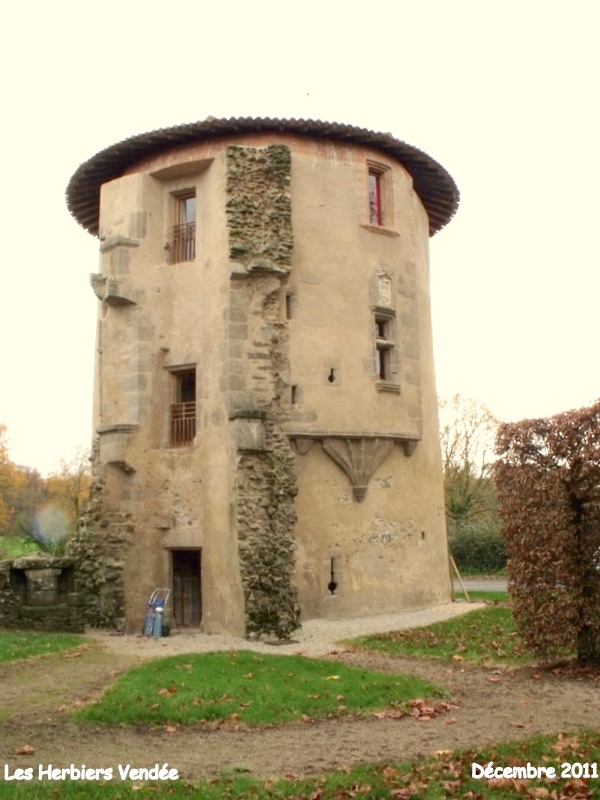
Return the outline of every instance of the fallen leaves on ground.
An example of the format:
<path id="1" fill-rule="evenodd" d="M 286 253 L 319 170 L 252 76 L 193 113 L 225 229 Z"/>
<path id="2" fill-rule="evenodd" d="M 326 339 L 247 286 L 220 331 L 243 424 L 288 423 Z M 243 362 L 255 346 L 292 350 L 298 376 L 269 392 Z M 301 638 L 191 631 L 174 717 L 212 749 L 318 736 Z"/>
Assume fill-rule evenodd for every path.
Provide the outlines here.
<path id="1" fill-rule="evenodd" d="M 26 744 L 14 750 L 14 755 L 31 755 L 35 753 L 35 749 L 32 745 Z"/>
<path id="2" fill-rule="evenodd" d="M 409 700 L 407 704 L 410 709 L 410 715 L 414 718 L 420 721 L 426 721 L 438 716 L 444 715 L 450 711 L 458 708 L 458 706 L 452 703 L 441 701 L 435 702 L 427 701 L 420 699 Z"/>
<path id="3" fill-rule="evenodd" d="M 171 696 L 176 693 L 177 693 L 178 689 L 179 688 L 175 685 L 172 686 L 168 688 L 161 688 L 157 693 L 158 695 L 162 697 Z"/>
<path id="4" fill-rule="evenodd" d="M 407 716 L 407 712 L 400 709 L 389 709 L 384 711 L 378 712 L 374 712 L 373 715 L 376 719 L 384 720 L 382 719 L 400 719 Z"/>
<path id="5" fill-rule="evenodd" d="M 437 701 L 439 702 L 426 701 L 422 699 L 415 699 L 407 702 L 408 711 L 403 708 L 392 708 L 377 712 L 373 712 L 372 716 L 379 720 L 388 719 L 400 719 L 408 715 L 419 721 L 428 721 L 435 717 L 443 715 L 454 709 L 458 709 L 457 705 L 447 702 Z M 456 718 L 450 718 L 447 723 L 456 722 Z"/>

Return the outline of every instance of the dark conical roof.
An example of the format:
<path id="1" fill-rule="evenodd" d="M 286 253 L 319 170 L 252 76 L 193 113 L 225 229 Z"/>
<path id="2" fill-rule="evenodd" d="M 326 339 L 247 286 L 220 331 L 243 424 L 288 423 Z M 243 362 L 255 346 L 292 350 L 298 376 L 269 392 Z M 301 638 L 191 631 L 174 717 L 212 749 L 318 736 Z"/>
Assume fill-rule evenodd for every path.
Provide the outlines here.
<path id="1" fill-rule="evenodd" d="M 98 235 L 100 188 L 102 184 L 118 177 L 136 162 L 165 150 L 198 141 L 252 132 L 267 132 L 271 131 L 360 144 L 374 147 L 401 162 L 413 178 L 414 187 L 428 213 L 430 235 L 434 234 L 450 221 L 458 208 L 459 192 L 453 179 L 443 167 L 428 155 L 414 147 L 396 139 L 390 133 L 379 133 L 344 124 L 299 119 L 243 118 L 217 119 L 209 116 L 206 120 L 153 131 L 128 138 L 101 151 L 79 167 L 71 179 L 67 188 L 67 204 L 71 213 L 80 224 L 94 235 Z"/>

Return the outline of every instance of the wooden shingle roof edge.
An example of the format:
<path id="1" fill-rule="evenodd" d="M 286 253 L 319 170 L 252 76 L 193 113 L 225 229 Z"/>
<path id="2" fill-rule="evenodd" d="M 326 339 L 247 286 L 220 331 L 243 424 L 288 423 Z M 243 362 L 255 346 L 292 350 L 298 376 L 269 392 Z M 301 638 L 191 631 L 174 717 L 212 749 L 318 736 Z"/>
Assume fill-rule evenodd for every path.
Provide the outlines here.
<path id="1" fill-rule="evenodd" d="M 441 165 L 423 151 L 395 138 L 389 133 L 379 133 L 345 124 L 325 122 L 318 120 L 259 118 L 252 117 L 221 119 L 210 117 L 204 120 L 156 130 L 128 138 L 101 151 L 80 166 L 73 175 L 67 187 L 66 198 L 69 211 L 78 222 L 93 235 L 98 236 L 100 185 L 120 176 L 130 167 L 140 160 L 169 149 L 199 141 L 252 132 L 277 132 L 365 145 L 375 148 L 399 161 L 412 176 L 414 187 L 429 216 L 429 234 L 433 235 L 446 225 L 455 214 L 459 203 L 459 191 L 452 177 Z"/>

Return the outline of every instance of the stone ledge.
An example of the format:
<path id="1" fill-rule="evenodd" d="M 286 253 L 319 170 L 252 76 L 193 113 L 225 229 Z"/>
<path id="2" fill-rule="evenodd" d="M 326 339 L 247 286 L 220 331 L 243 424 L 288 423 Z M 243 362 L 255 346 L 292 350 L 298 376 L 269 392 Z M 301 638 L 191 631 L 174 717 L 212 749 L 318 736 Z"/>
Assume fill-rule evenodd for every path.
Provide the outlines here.
<path id="1" fill-rule="evenodd" d="M 127 433 L 136 431 L 140 426 L 136 423 L 114 423 L 100 426 L 95 430 L 100 435 L 108 433 Z"/>
<path id="2" fill-rule="evenodd" d="M 267 415 L 267 410 L 241 409 L 232 409 L 229 414 L 229 420 L 242 419 L 257 419 L 262 420 L 266 419 Z"/>
<path id="3" fill-rule="evenodd" d="M 356 443 L 362 440 L 369 442 L 377 440 L 401 444 L 406 456 L 411 457 L 422 437 L 418 434 L 394 433 L 365 433 L 332 431 L 322 432 L 293 432 L 287 431 L 287 436 L 295 445 L 299 453 L 304 455 L 308 452 L 315 441 L 320 441 L 324 449 L 326 440 L 335 440 Z"/>
<path id="4" fill-rule="evenodd" d="M 286 433 L 288 438 L 293 439 L 297 438 L 318 440 L 331 437 L 347 439 L 390 439 L 397 442 L 412 441 L 417 442 L 421 441 L 422 436 L 418 433 L 392 432 L 364 432 L 332 430 L 322 431 L 292 431 L 288 430 Z"/>
<path id="5" fill-rule="evenodd" d="M 115 236 L 107 239 L 102 243 L 100 245 L 100 252 L 103 253 L 108 252 L 113 249 L 120 247 L 139 247 L 139 240 L 121 236 Z"/>
<path id="6" fill-rule="evenodd" d="M 378 392 L 401 394 L 401 388 L 400 384 L 392 383 L 393 382 L 378 381 L 375 385 Z"/>
<path id="7" fill-rule="evenodd" d="M 397 231 L 383 227 L 366 224 L 361 224 L 360 227 L 368 231 L 384 235 L 390 237 L 397 238 L 401 235 Z"/>

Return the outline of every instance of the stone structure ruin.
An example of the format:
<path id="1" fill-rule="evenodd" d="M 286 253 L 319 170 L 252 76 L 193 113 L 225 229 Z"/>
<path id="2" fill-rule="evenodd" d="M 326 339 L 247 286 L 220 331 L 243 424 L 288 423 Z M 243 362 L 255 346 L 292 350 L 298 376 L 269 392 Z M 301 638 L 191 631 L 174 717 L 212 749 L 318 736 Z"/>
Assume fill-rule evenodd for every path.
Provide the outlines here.
<path id="1" fill-rule="evenodd" d="M 100 243 L 100 268 L 90 279 L 99 302 L 94 411 L 95 450 L 92 500 L 72 545 L 88 622 L 140 630 L 148 596 L 157 585 L 172 588 L 174 624 L 233 634 L 289 636 L 304 618 L 349 617 L 419 608 L 449 601 L 450 593 L 430 314 L 428 240 L 451 219 L 458 205 L 458 192 L 450 175 L 428 155 L 392 137 L 345 125 L 299 120 L 213 119 L 139 135 L 108 148 L 79 167 L 66 192 L 71 213 Z"/>
<path id="2" fill-rule="evenodd" d="M 53 557 L 42 552 L 0 562 L 0 627 L 37 630 L 84 632 L 85 615 L 81 596 L 74 591 L 74 558 Z"/>

